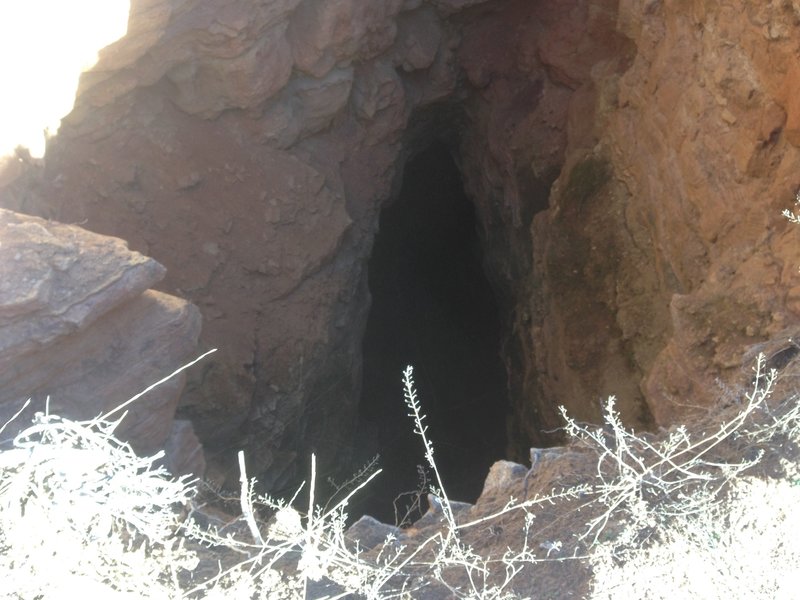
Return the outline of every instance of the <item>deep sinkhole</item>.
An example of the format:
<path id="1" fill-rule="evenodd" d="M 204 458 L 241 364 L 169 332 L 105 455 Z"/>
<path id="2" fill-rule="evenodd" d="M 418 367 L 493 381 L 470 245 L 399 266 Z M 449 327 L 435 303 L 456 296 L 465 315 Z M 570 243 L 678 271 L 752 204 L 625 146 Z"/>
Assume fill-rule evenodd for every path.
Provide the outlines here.
<path id="1" fill-rule="evenodd" d="M 359 439 L 366 440 L 365 449 L 380 455 L 381 475 L 366 492 L 369 496 L 358 509 L 389 523 L 402 518 L 423 483 L 420 468 L 426 466 L 422 441 L 413 431 L 414 425 L 403 399 L 402 373 L 406 365 L 412 365 L 419 399 L 435 451 L 434 456 L 448 494 L 452 500 L 476 501 L 490 465 L 504 455 L 509 407 L 505 368 L 499 353 L 501 329 L 497 304 L 482 266 L 482 253 L 474 209 L 464 190 L 462 178 L 446 145 L 436 142 L 407 162 L 399 197 L 383 210 L 368 267 L 372 301 L 363 342 L 363 387 L 359 416 Z M 425 471 L 429 484 L 434 482 L 430 470 Z"/>

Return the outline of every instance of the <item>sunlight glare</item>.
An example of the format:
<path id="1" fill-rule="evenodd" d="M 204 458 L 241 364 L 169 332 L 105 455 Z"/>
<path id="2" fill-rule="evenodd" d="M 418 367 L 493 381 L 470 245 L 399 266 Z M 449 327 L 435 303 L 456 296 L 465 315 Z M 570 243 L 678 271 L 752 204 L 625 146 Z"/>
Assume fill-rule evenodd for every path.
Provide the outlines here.
<path id="1" fill-rule="evenodd" d="M 12 153 L 17 146 L 27 147 L 33 156 L 40 157 L 44 155 L 46 137 L 55 135 L 60 125 L 60 120 L 71 111 L 81 72 L 91 68 L 98 60 L 98 51 L 126 34 L 130 0 L 0 0 L 0 157 Z"/>

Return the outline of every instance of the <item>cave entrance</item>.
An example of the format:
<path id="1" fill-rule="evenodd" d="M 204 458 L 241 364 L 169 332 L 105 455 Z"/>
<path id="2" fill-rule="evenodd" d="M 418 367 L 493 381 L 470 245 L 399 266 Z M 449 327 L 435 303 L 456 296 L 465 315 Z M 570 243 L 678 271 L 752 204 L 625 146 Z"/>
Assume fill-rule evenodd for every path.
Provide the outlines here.
<path id="1" fill-rule="evenodd" d="M 399 197 L 381 212 L 380 226 L 369 263 L 369 285 L 372 301 L 363 342 L 363 390 L 360 405 L 359 437 L 380 455 L 381 476 L 367 493 L 372 495 L 359 509 L 392 524 L 396 519 L 393 501 L 401 494 L 413 492 L 421 486 L 418 465 L 425 465 L 423 446 L 403 401 L 402 372 L 406 365 L 413 364 L 416 385 L 435 451 L 435 459 L 451 500 L 476 501 L 491 463 L 503 457 L 506 444 L 506 421 L 509 409 L 506 372 L 500 356 L 500 317 L 494 295 L 482 269 L 482 254 L 474 208 L 465 193 L 461 175 L 447 146 L 436 142 L 407 162 Z M 415 497 L 408 493 L 397 503 L 400 518 Z"/>

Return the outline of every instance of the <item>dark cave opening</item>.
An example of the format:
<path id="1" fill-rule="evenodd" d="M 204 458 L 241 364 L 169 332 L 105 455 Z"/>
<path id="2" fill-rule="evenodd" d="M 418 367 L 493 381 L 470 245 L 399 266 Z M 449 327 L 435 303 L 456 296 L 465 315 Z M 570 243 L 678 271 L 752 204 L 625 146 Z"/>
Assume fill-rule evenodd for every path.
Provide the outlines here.
<path id="1" fill-rule="evenodd" d="M 435 452 L 436 462 L 451 500 L 476 501 L 491 463 L 504 457 L 509 407 L 505 368 L 500 356 L 500 317 L 494 296 L 483 270 L 481 248 L 473 206 L 465 194 L 461 177 L 448 147 L 436 142 L 407 162 L 398 199 L 381 212 L 380 226 L 369 263 L 369 285 L 372 301 L 363 344 L 363 386 L 359 418 L 359 439 L 367 441 L 359 454 L 380 453 L 381 476 L 365 493 L 372 494 L 357 508 L 390 524 L 402 517 L 420 485 L 419 465 L 425 465 L 424 448 L 403 400 L 402 372 L 406 365 L 413 365 L 417 390 Z M 392 502 L 402 494 L 398 506 L 397 516 Z"/>

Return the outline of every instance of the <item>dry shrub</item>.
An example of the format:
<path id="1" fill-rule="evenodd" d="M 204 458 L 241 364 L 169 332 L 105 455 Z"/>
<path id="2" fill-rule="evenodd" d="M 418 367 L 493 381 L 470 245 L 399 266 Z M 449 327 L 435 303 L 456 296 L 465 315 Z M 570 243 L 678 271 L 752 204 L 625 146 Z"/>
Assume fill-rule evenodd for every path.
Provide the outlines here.
<path id="1" fill-rule="evenodd" d="M 241 455 L 240 525 L 236 535 L 198 524 L 190 481 L 173 478 L 156 466 L 157 457 L 142 458 L 113 436 L 117 423 L 101 419 L 79 423 L 44 414 L 14 439 L 13 448 L 0 453 L 0 570 L 5 598 L 59 598 L 74 588 L 105 598 L 261 598 L 268 599 L 360 597 L 374 599 L 435 597 L 507 600 L 547 592 L 520 588 L 519 575 L 558 561 L 588 564 L 594 569 L 593 598 L 780 597 L 790 593 L 800 554 L 792 536 L 798 524 L 796 475 L 766 482 L 745 475 L 768 452 L 774 453 L 797 442 L 800 420 L 796 397 L 773 406 L 768 403 L 776 373 L 764 373 L 764 357 L 758 357 L 754 387 L 728 419 L 698 428 L 678 427 L 659 437 L 625 430 L 610 400 L 602 427 L 577 423 L 564 414 L 572 442 L 595 452 L 596 473 L 586 473 L 581 484 L 522 501 L 511 498 L 499 511 L 468 521 L 458 515 L 442 484 L 409 367 L 404 374 L 405 400 L 435 480 L 431 498 L 441 518 L 439 529 L 407 546 L 391 534 L 373 550 L 363 551 L 346 534 L 348 503 L 378 472 L 365 476 L 333 506 L 318 506 L 313 458 L 311 480 L 288 501 L 255 494 Z M 511 514 L 518 516 L 520 546 L 507 548 L 500 556 L 489 556 L 464 541 L 470 527 L 488 527 Z M 561 506 L 586 524 L 583 531 L 556 531 L 547 545 L 532 546 L 536 510 L 544 503 Z M 209 551 L 222 549 L 229 559 L 210 570 L 197 568 Z M 576 540 L 583 551 L 567 557 L 562 543 Z"/>
<path id="2" fill-rule="evenodd" d="M 797 575 L 800 571 L 800 512 L 796 508 L 800 502 L 800 487 L 791 480 L 765 480 L 747 477 L 734 482 L 726 502 L 709 505 L 708 509 L 695 514 L 678 517 L 658 533 L 658 542 L 638 552 L 628 554 L 628 560 L 621 564 L 616 561 L 609 546 L 600 546 L 594 554 L 595 576 L 594 599 L 640 598 L 657 599 L 708 599 L 797 598 Z"/>
<path id="3" fill-rule="evenodd" d="M 108 598 L 179 598 L 178 571 L 193 568 L 196 561 L 184 548 L 176 533 L 181 522 L 180 508 L 188 502 L 190 490 L 186 479 L 174 479 L 155 463 L 161 455 L 142 459 L 112 435 L 116 424 L 102 421 L 75 422 L 39 413 L 31 426 L 15 437 L 14 448 L 0 453 L 0 573 L 6 598 L 60 598 L 69 589 L 91 589 Z"/>
<path id="4" fill-rule="evenodd" d="M 800 523 L 800 514 L 794 508 L 800 500 L 800 488 L 793 456 L 800 429 L 800 405 L 795 395 L 769 405 L 778 372 L 764 372 L 765 357 L 758 356 L 753 387 L 731 418 L 703 427 L 692 436 L 685 427 L 678 427 L 660 441 L 648 441 L 623 430 L 610 402 L 605 419 L 614 434 L 610 438 L 571 423 L 574 434 L 599 448 L 597 499 L 605 509 L 589 523 L 584 536 L 591 534 L 593 542 L 589 557 L 594 569 L 593 598 L 793 598 L 796 576 L 800 569 L 800 542 L 795 534 Z M 768 460 L 772 477 L 758 477 L 745 474 L 759 470 Z M 603 540 L 601 535 L 607 527 L 614 534 Z"/>

